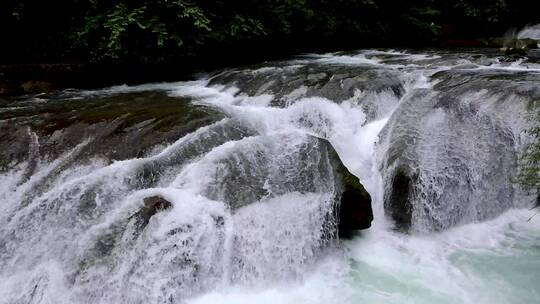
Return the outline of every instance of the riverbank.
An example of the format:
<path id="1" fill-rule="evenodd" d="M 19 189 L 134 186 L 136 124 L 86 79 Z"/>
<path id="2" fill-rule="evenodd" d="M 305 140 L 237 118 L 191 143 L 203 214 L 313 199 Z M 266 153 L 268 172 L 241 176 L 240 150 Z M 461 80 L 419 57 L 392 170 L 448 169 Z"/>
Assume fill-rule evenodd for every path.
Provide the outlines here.
<path id="1" fill-rule="evenodd" d="M 193 66 L 187 65 L 139 65 L 117 64 L 79 64 L 57 63 L 55 64 L 30 64 L 0 65 L 0 96 L 12 96 L 47 92 L 66 88 L 89 89 L 113 85 L 121 83 L 134 84 L 145 82 L 187 79 L 195 71 Z"/>
<path id="2" fill-rule="evenodd" d="M 288 49 L 271 53 L 267 51 L 234 53 L 228 52 L 222 53 L 213 57 L 207 55 L 179 60 L 173 63 L 144 64 L 140 63 L 53 63 L 31 64 L 0 64 L 0 96 L 14 96 L 26 94 L 34 94 L 69 88 L 84 89 L 90 89 L 123 84 L 133 85 L 150 82 L 173 81 L 187 80 L 192 79 L 194 75 L 232 66 L 241 66 L 283 59 L 301 53 L 308 53 L 308 50 L 300 49 Z M 503 45 L 503 40 L 499 38 L 485 38 L 487 39 L 449 40 L 441 44 L 449 52 L 482 48 L 486 53 L 506 55 L 499 50 Z M 523 58 L 535 62 L 540 61 L 540 51 L 536 49 L 529 49 Z M 322 52 L 333 52 L 335 49 L 323 49 Z M 518 59 L 514 56 L 509 56 L 511 60 Z"/>

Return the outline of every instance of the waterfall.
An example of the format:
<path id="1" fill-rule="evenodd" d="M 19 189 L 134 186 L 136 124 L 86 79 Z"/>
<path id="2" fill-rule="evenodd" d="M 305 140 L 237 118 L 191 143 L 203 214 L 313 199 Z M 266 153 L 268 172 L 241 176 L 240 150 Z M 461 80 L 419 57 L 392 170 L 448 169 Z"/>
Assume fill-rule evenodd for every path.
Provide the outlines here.
<path id="1" fill-rule="evenodd" d="M 0 303 L 326 303 L 330 302 L 421 303 L 530 303 L 539 300 L 538 275 L 540 222 L 525 223 L 534 194 L 525 193 L 515 184 L 519 155 L 531 140 L 525 130 L 532 125 L 531 112 L 538 109 L 540 64 L 526 61 L 507 62 L 496 56 L 476 51 L 466 53 L 435 51 L 419 53 L 390 50 L 365 50 L 351 53 L 309 54 L 288 60 L 216 72 L 194 81 L 115 87 L 92 91 L 67 90 L 37 97 L 27 96 L 11 100 L 0 109 L 0 136 L 4 145 L 0 169 Z M 372 227 L 345 241 L 337 238 L 339 200 L 344 190 L 333 152 L 371 195 L 374 220 Z M 140 219 L 146 198 L 157 196 L 171 204 Z"/>

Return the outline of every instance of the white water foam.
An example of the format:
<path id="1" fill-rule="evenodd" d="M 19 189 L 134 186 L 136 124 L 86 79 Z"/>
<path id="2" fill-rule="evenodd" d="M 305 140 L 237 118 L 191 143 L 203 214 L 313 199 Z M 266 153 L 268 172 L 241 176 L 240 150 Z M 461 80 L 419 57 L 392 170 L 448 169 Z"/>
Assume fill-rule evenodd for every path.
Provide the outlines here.
<path id="1" fill-rule="evenodd" d="M 450 303 L 460 304 L 485 303 L 537 303 L 540 299 L 540 288 L 537 283 L 540 269 L 540 252 L 537 247 L 540 240 L 540 220 L 527 221 L 533 213 L 527 210 L 512 210 L 491 221 L 459 227 L 442 233 L 425 236 L 408 236 L 381 230 L 373 230 L 363 233 L 361 237 L 346 243 L 348 249 L 344 255 L 335 253 L 324 259 L 303 283 L 286 286 L 276 286 L 263 289 L 251 289 L 233 288 L 222 291 L 216 291 L 194 299 L 190 303 L 196 304 L 219 303 L 373 303 L 417 304 Z"/>
<path id="2" fill-rule="evenodd" d="M 368 122 L 364 110 L 356 102 L 364 92 L 341 104 L 319 97 L 305 98 L 301 91 L 291 95 L 286 108 L 270 107 L 271 95 L 245 96 L 233 88 L 209 87 L 206 80 L 190 82 L 114 88 L 92 94 L 163 90 L 174 96 L 190 96 L 196 103 L 215 107 L 231 118 L 197 130 L 149 157 L 87 167 L 78 167 L 58 180 L 34 202 L 34 208 L 55 207 L 50 201 L 60 197 L 76 206 L 83 195 L 71 193 L 70 189 L 91 189 L 97 185 L 101 192 L 114 197 L 101 203 L 106 211 L 95 219 L 91 227 L 82 231 L 60 229 L 35 240 L 52 248 L 34 247 L 31 238 L 18 250 L 24 258 L 12 260 L 3 271 L 0 283 L 0 303 L 183 303 L 360 303 L 534 303 L 540 301 L 539 279 L 540 267 L 540 220 L 527 210 L 512 210 L 493 220 L 454 228 L 445 232 L 422 235 L 404 235 L 392 231 L 384 216 L 382 181 L 376 159 L 384 147 L 377 146 L 378 135 L 400 102 L 385 91 L 367 98 L 380 98 L 384 105 L 374 120 Z M 233 213 L 224 202 L 204 197 L 206 186 L 216 182 L 222 160 L 241 155 L 248 160 L 256 159 L 256 152 L 263 150 L 279 162 L 279 156 L 292 154 L 293 147 L 304 142 L 306 134 L 329 139 L 347 167 L 360 178 L 373 199 L 375 219 L 373 228 L 342 244 L 341 250 L 331 249 L 320 257 L 314 251 L 322 236 L 320 229 L 325 211 L 320 208 L 331 205 L 329 193 L 305 193 L 293 192 L 265 197 Z M 205 136 L 210 129 L 233 120 L 254 131 L 255 135 L 220 144 L 175 169 L 172 179 L 164 177 L 155 188 L 136 190 L 123 183 L 142 165 L 171 157 L 182 147 Z M 172 209 L 153 216 L 143 234 L 134 241 L 126 231 L 113 251 L 114 260 L 104 257 L 97 266 L 90 265 L 76 282 L 70 281 L 73 270 L 71 263 L 80 262 L 98 240 L 141 207 L 143 198 L 158 194 L 172 203 Z M 375 64 L 380 62 L 363 57 L 347 58 L 324 55 L 318 63 Z M 414 73 L 405 91 L 431 87 L 422 73 Z M 13 189 L 22 169 L 4 174 L 0 180 L 1 189 Z M 54 163 L 37 171 L 44 174 L 55 167 Z M 24 225 L 24 215 L 10 221 Z M 431 56 L 415 56 L 412 61 L 428 59 Z M 264 185 L 271 194 L 272 180 Z M 196 268 L 186 267 L 187 262 L 196 263 Z M 53 233 L 69 239 L 68 244 Z M 237 263 L 233 257 L 241 257 L 242 263 Z M 67 216 L 71 206 L 64 206 Z M 65 247 L 75 252 L 64 253 Z M 186 245 L 177 250 L 177 243 Z M 8 201 L 17 201 L 8 195 Z M 12 209 L 3 205 L 3 211 Z"/>

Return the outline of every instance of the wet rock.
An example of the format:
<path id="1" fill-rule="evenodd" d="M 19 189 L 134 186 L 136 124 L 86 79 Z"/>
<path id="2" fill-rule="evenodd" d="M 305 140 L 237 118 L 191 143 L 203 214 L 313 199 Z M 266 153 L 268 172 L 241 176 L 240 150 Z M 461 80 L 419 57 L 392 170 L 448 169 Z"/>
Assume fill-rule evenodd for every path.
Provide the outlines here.
<path id="1" fill-rule="evenodd" d="M 265 94 L 270 94 L 274 95 L 273 105 L 283 107 L 300 98 L 307 97 L 322 97 L 338 103 L 355 97 L 358 92 L 364 92 L 379 93 L 383 91 L 390 92 L 399 97 L 404 93 L 404 87 L 399 72 L 387 69 L 376 69 L 368 65 L 357 66 L 334 64 L 308 64 L 304 66 L 290 66 L 277 62 L 277 66 L 255 69 L 247 69 L 225 71 L 211 78 L 210 85 L 222 85 L 239 88 L 242 92 L 250 96 Z M 369 98 L 357 98 L 359 103 L 367 102 Z"/>
<path id="2" fill-rule="evenodd" d="M 536 40 L 528 38 L 520 39 L 516 38 L 514 39 L 510 39 L 506 41 L 501 49 L 500 49 L 503 54 L 507 56 L 526 56 L 528 50 L 534 49 L 538 49 L 538 43 Z"/>
<path id="3" fill-rule="evenodd" d="M 417 232 L 440 231 L 459 225 L 494 218 L 503 212 L 520 204 L 514 187 L 517 157 L 516 127 L 530 124 L 523 117 L 524 109 L 540 96 L 535 75 L 510 71 L 466 71 L 452 70 L 435 74 L 432 78 L 438 80 L 433 91 L 418 88 L 401 101 L 400 105 L 380 134 L 380 145 L 386 149 L 381 159 L 381 168 L 384 184 L 384 205 L 386 215 L 394 221 L 397 230 L 405 232 Z M 478 93 L 479 87 L 484 91 Z"/>
<path id="4" fill-rule="evenodd" d="M 340 203 L 339 214 L 339 222 L 338 229 L 340 238 L 346 238 L 350 237 L 353 231 L 362 230 L 370 228 L 373 220 L 373 214 L 371 204 L 371 198 L 367 192 L 358 181 L 358 178 L 354 177 L 357 180 L 351 183 L 345 181 L 345 190 L 342 194 Z"/>
<path id="5" fill-rule="evenodd" d="M 522 47 L 522 48 L 531 49 L 537 49 L 538 47 L 538 41 L 533 39 L 527 38 L 521 38 L 523 39 L 518 39 L 518 45 Z"/>
<path id="6" fill-rule="evenodd" d="M 134 216 L 136 219 L 136 224 L 138 228 L 142 230 L 148 225 L 150 218 L 159 212 L 168 209 L 172 206 L 171 202 L 170 202 L 159 196 L 151 196 L 153 197 L 148 197 L 144 199 L 144 205 L 142 209 L 137 212 Z"/>
<path id="7" fill-rule="evenodd" d="M 395 229 L 401 232 L 406 232 L 410 229 L 412 221 L 412 214 L 413 208 L 410 195 L 413 190 L 413 179 L 407 171 L 401 168 L 396 171 L 392 180 L 392 184 L 391 191 L 385 195 L 385 209 L 387 214 L 391 217 L 395 224 Z"/>
<path id="8" fill-rule="evenodd" d="M 89 268 L 113 257 L 115 248 L 129 244 L 133 244 L 133 241 L 137 240 L 153 216 L 159 212 L 169 209 L 172 205 L 170 202 L 159 196 L 152 196 L 144 199 L 142 208 L 127 219 L 114 222 L 97 237 L 93 246 L 85 253 L 85 257 L 81 260 L 80 265 L 81 269 Z M 130 238 L 125 238 L 126 230 L 131 233 Z M 168 234 L 171 235 L 176 232 L 173 231 Z"/>
<path id="9" fill-rule="evenodd" d="M 324 227 L 325 238 L 330 239 L 336 237 L 336 232 L 343 237 L 350 236 L 353 231 L 369 228 L 373 219 L 373 214 L 371 204 L 371 198 L 360 182 L 358 178 L 349 172 L 340 159 L 333 147 L 327 140 L 312 136 L 307 136 L 303 139 L 299 139 L 297 134 L 277 135 L 281 141 L 266 138 L 259 144 L 253 145 L 253 149 L 247 147 L 240 149 L 226 157 L 217 161 L 215 165 L 216 171 L 212 176 L 217 181 L 208 183 L 204 194 L 211 199 L 225 202 L 234 212 L 251 204 L 290 193 L 335 193 L 333 205 L 328 205 L 327 223 Z M 281 136 L 289 136 L 286 140 Z"/>
<path id="10" fill-rule="evenodd" d="M 26 93 L 32 94 L 33 93 L 46 93 L 52 91 L 54 87 L 52 83 L 45 81 L 35 80 L 31 80 L 23 83 L 21 85 L 22 90 Z"/>
<path id="11" fill-rule="evenodd" d="M 13 134 L 13 130 L 20 130 L 24 134 L 28 127 L 40 137 L 41 152 L 51 158 L 55 158 L 78 145 L 82 140 L 91 136 L 94 140 L 76 160 L 82 162 L 97 155 L 110 160 L 121 160 L 137 157 L 145 157 L 155 146 L 170 144 L 187 134 L 194 131 L 200 127 L 208 125 L 222 118 L 222 114 L 203 106 L 191 105 L 188 98 L 171 97 L 159 90 L 141 92 L 110 94 L 97 92 L 80 96 L 78 93 L 58 92 L 40 96 L 45 102 L 34 103 L 25 98 L 8 100 L 4 103 L 0 100 L 3 110 L 0 114 L 0 119 L 6 123 L 0 123 L 0 138 L 13 138 L 11 146 L 24 138 Z M 5 160 L 1 158 L 0 165 Z M 6 154 L 0 151 L 0 155 Z"/>
<path id="12" fill-rule="evenodd" d="M 527 54 L 527 50 L 522 48 L 504 47 L 500 49 L 502 53 L 507 56 L 526 56 Z"/>
<path id="13" fill-rule="evenodd" d="M 0 141 L 4 148 L 0 150 L 0 172 L 6 171 L 11 169 L 15 166 L 26 160 L 30 157 L 30 151 L 29 147 L 31 144 L 31 138 L 26 129 L 13 124 L 8 121 L 0 122 Z"/>
<path id="14" fill-rule="evenodd" d="M 371 203 L 371 197 L 360 182 L 358 178 L 351 173 L 344 165 L 335 151 L 330 145 L 330 156 L 332 160 L 339 177 L 339 181 L 342 191 L 337 207 L 338 209 L 338 234 L 340 238 L 347 238 L 351 237 L 354 231 L 369 229 L 373 220 L 373 213 Z"/>

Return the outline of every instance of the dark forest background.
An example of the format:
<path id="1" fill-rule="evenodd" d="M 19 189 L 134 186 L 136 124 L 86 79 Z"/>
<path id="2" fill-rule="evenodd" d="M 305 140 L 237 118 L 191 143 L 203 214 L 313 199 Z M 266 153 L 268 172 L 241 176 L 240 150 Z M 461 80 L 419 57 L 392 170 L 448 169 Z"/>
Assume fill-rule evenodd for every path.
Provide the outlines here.
<path id="1" fill-rule="evenodd" d="M 241 64 L 287 56 L 295 53 L 333 51 L 369 47 L 405 47 L 410 48 L 468 46 L 490 46 L 493 37 L 500 37 L 510 29 L 540 23 L 540 0 L 227 0 L 0 0 L 0 96 L 45 92 L 62 87 L 90 88 L 121 83 L 136 83 L 169 79 L 178 80 L 194 71 L 229 65 Z M 523 173 L 519 181 L 528 189 L 539 189 L 540 146 L 536 140 L 524 158 Z M 538 140 L 540 136 L 540 128 L 530 130 Z"/>
<path id="2" fill-rule="evenodd" d="M 7 64 L 62 62 L 167 63 L 184 62 L 198 59 L 208 62 L 247 60 L 251 58 L 265 58 L 300 52 L 333 50 L 366 47 L 424 47 L 450 45 L 458 41 L 500 36 L 511 27 L 519 28 L 529 24 L 540 23 L 540 0 L 409 0 L 405 1 L 385 0 L 148 0 L 3 0 L 0 4 L 0 63 Z"/>

